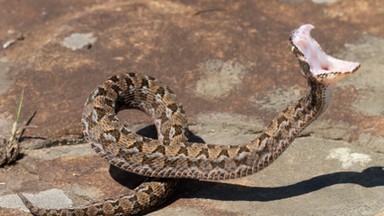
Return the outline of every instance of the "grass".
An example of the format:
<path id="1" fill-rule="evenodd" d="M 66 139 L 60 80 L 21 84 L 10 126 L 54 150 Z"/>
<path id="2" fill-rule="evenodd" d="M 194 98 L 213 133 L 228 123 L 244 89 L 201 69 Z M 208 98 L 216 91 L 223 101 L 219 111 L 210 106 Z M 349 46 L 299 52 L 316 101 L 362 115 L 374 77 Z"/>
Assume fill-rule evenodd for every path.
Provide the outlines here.
<path id="1" fill-rule="evenodd" d="M 15 119 L 13 123 L 11 134 L 10 138 L 4 143 L 7 145 L 0 147 L 3 149 L 0 149 L 2 151 L 0 155 L 1 156 L 0 161 L 0 167 L 4 166 L 5 165 L 13 163 L 17 158 L 20 152 L 20 137 L 25 127 L 26 126 L 20 127 L 19 128 L 19 123 L 23 101 L 24 95 L 24 90 L 23 90 L 19 101 L 16 113 Z"/>
<path id="2" fill-rule="evenodd" d="M 24 96 L 24 90 L 23 88 L 21 95 L 18 105 L 16 114 L 12 129 L 11 136 L 8 141 L 11 143 L 11 142 L 18 141 L 18 139 L 21 137 L 18 137 L 20 134 L 22 130 L 22 128 L 18 128 L 18 124 L 20 119 L 21 110 Z"/>

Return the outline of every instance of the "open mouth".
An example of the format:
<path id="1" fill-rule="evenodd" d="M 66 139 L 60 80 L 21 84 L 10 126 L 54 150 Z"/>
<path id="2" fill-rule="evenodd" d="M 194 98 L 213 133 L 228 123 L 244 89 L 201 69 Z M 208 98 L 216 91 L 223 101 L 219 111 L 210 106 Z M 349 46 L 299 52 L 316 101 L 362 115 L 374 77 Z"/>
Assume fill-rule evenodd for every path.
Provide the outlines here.
<path id="1" fill-rule="evenodd" d="M 310 71 L 314 77 L 321 74 L 338 73 L 342 74 L 347 73 L 351 73 L 355 71 L 359 68 L 360 64 L 356 62 L 353 62 L 341 60 L 328 55 L 324 52 L 316 41 L 311 37 L 310 32 L 315 27 L 310 24 L 306 24 L 301 26 L 297 29 L 292 32 L 291 39 L 292 44 L 302 53 L 305 59 L 301 59 L 308 63 L 310 67 Z"/>

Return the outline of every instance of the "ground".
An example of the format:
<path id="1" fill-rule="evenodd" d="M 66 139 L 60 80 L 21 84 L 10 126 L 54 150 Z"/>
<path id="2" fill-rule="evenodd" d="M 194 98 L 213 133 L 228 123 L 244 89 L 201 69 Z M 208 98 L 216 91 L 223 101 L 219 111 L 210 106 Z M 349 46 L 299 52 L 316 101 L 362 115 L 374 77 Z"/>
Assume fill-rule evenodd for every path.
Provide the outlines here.
<path id="1" fill-rule="evenodd" d="M 249 177 L 228 181 L 210 182 L 183 180 L 169 201 L 149 215 L 384 215 L 384 73 L 384 30 L 381 19 L 384 15 L 384 3 L 380 0 L 318 0 L 204 1 L 200 0 L 150 1 L 119 1 L 61 0 L 55 1 L 33 0 L 10 1 L 0 0 L 0 41 L 3 46 L 0 51 L 0 135 L 8 137 L 22 90 L 24 94 L 22 122 L 36 113 L 31 123 L 35 128 L 27 129 L 22 143 L 23 155 L 15 164 L 0 169 L 0 215 L 30 215 L 14 193 L 21 192 L 39 206 L 56 208 L 82 205 L 126 192 L 145 178 L 117 170 L 97 155 L 88 144 L 78 142 L 82 131 L 80 117 L 85 100 L 96 85 L 111 75 L 121 72 L 138 72 L 156 77 L 171 88 L 185 108 L 192 132 L 203 141 L 211 143 L 245 143 L 255 137 L 277 113 L 306 93 L 306 82 L 301 76 L 295 57 L 291 54 L 288 39 L 290 31 L 307 22 L 315 25 L 314 36 L 326 52 L 339 58 L 360 62 L 362 66 L 358 73 L 335 85 L 332 105 L 326 113 L 302 133 L 279 159 L 266 169 Z M 133 130 L 153 130 L 149 118 L 137 111 L 124 111 L 122 117 Z"/>

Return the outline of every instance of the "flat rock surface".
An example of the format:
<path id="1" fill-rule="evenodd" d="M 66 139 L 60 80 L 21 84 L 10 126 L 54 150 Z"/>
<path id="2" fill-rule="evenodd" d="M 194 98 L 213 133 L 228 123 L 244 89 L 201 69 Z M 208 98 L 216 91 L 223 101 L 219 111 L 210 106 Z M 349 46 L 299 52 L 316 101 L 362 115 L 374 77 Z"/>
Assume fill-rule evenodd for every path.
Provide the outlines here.
<path id="1" fill-rule="evenodd" d="M 31 123 L 35 127 L 26 129 L 22 143 L 23 157 L 14 164 L 0 169 L 0 215 L 30 215 L 15 193 L 22 192 L 34 203 L 42 207 L 55 208 L 84 205 L 90 202 L 126 193 L 146 178 L 125 173 L 111 166 L 92 150 L 88 144 L 81 143 L 81 130 L 80 117 L 85 100 L 98 83 L 119 72 L 138 72 L 156 77 L 175 92 L 187 113 L 191 131 L 202 141 L 212 143 L 244 143 L 254 138 L 277 113 L 306 93 L 306 82 L 301 76 L 297 61 L 291 53 L 288 38 L 291 31 L 306 22 L 316 25 L 313 35 L 327 53 L 339 58 L 360 62 L 362 66 L 359 72 L 335 85 L 332 105 L 327 113 L 305 130 L 279 159 L 260 173 L 247 177 L 228 181 L 210 182 L 183 180 L 169 201 L 149 215 L 378 215 L 384 215 L 384 30 L 381 17 L 384 17 L 384 2 L 380 0 L 342 0 L 210 1 L 166 1 L 117 1 L 62 0 L 54 1 L 35 0 L 12 1 L 0 0 L 0 135 L 8 138 L 21 92 L 25 90 L 21 121 L 27 120 L 35 113 Z M 149 118 L 137 111 L 124 111 L 122 117 L 132 129 L 147 134 L 153 132 Z"/>

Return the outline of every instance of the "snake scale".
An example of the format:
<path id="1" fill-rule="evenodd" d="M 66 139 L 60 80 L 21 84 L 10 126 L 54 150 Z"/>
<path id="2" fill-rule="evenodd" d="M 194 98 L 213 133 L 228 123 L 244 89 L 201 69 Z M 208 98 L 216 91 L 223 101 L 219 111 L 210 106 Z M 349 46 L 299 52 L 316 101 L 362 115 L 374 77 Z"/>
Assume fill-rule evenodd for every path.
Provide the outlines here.
<path id="1" fill-rule="evenodd" d="M 64 209 L 43 209 L 35 206 L 21 194 L 19 194 L 22 200 L 32 213 L 36 215 L 124 215 L 141 214 L 164 201 L 177 181 L 172 178 L 188 178 L 206 180 L 217 180 L 237 178 L 253 174 L 265 168 L 278 158 L 303 129 L 320 116 L 327 108 L 330 102 L 332 90 L 332 84 L 356 71 L 361 65 L 356 62 L 350 62 L 334 58 L 324 53 L 316 41 L 310 36 L 310 32 L 314 27 L 308 23 L 291 32 L 290 40 L 293 53 L 298 59 L 303 75 L 308 80 L 309 93 L 293 105 L 289 106 L 272 120 L 270 124 L 258 137 L 246 144 L 228 145 L 217 145 L 186 142 L 187 123 L 184 111 L 181 105 L 176 102 L 174 93 L 153 77 L 132 73 L 123 73 L 111 77 L 99 85 L 91 94 L 86 102 L 82 116 L 82 121 L 84 128 L 84 134 L 94 149 L 115 166 L 127 171 L 141 175 L 165 179 L 154 179 L 149 182 L 145 182 L 135 189 L 132 193 L 83 207 Z M 158 139 L 152 139 L 140 136 L 126 128 L 117 118 L 116 113 L 126 108 L 133 108 L 141 110 L 151 116 L 156 126 L 158 134 Z"/>

